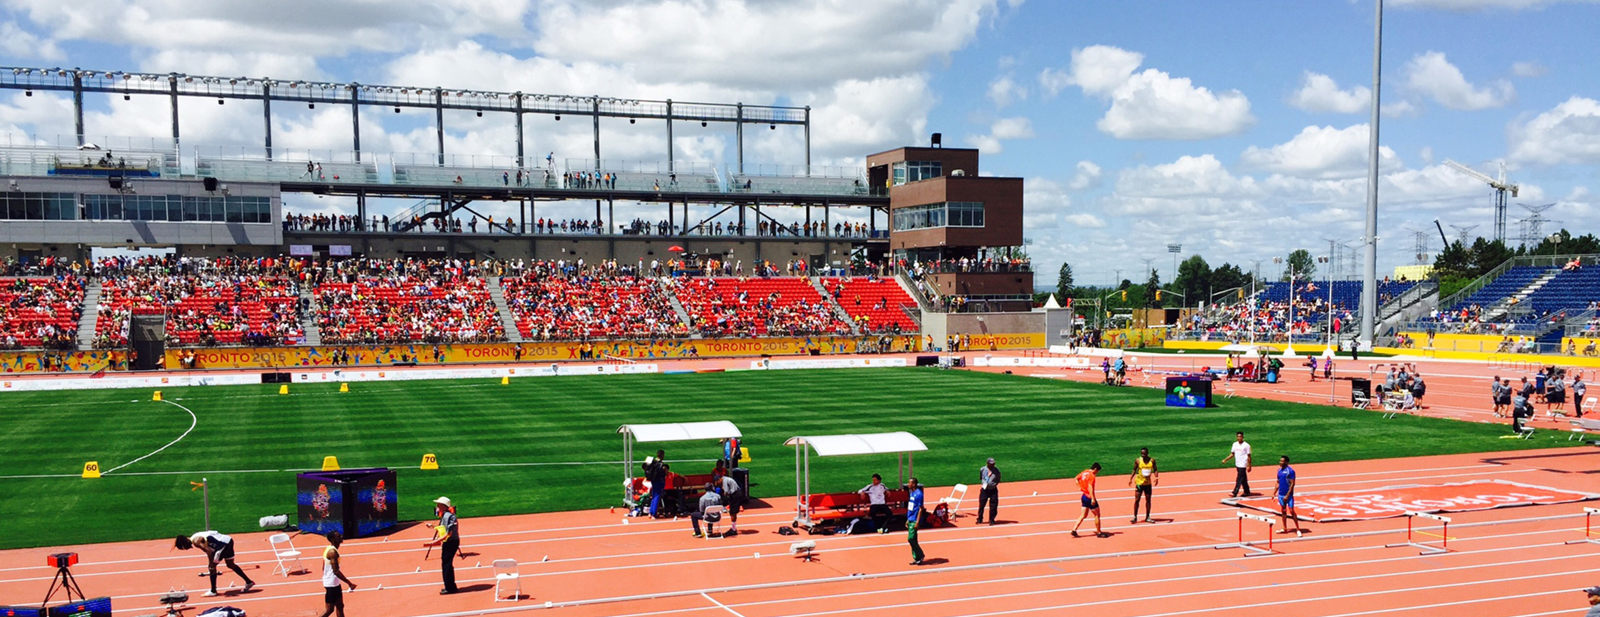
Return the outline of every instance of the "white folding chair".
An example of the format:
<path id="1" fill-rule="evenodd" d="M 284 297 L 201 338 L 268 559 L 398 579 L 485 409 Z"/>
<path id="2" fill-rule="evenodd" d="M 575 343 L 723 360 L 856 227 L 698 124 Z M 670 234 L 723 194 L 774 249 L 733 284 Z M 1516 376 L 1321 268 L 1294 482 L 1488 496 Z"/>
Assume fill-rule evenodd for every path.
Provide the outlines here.
<path id="1" fill-rule="evenodd" d="M 716 519 L 720 520 L 725 514 L 725 507 L 721 505 L 714 505 L 706 508 L 702 522 L 704 522 L 705 526 L 704 535 L 705 539 L 711 539 L 713 536 L 713 530 L 715 523 L 710 520 L 714 514 Z"/>
<path id="2" fill-rule="evenodd" d="M 960 506 L 964 500 L 968 490 L 968 486 L 964 484 L 956 484 L 953 488 L 950 496 L 941 499 L 940 503 L 947 505 L 952 513 L 956 513 L 960 511 Z"/>
<path id="3" fill-rule="evenodd" d="M 496 583 L 496 594 L 495 601 L 519 601 L 521 597 L 519 564 L 515 559 L 497 559 L 492 562 Z M 509 597 L 502 597 L 502 583 L 511 586 L 515 594 Z"/>
<path id="4" fill-rule="evenodd" d="M 297 565 L 296 571 L 306 571 L 300 559 L 302 553 L 293 546 L 290 536 L 285 533 L 278 533 L 269 537 L 269 542 L 277 560 L 278 565 L 273 574 L 282 573 L 286 578 L 291 572 L 286 562 L 291 561 Z M 286 549 L 279 549 L 280 544 L 286 546 Z"/>

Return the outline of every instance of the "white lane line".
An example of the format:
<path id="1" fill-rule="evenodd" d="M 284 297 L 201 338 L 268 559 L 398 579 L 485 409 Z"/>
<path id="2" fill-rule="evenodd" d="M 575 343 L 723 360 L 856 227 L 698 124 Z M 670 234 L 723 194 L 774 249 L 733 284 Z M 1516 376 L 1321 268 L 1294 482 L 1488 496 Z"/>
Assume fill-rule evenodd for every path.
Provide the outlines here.
<path id="1" fill-rule="evenodd" d="M 194 412 L 181 404 L 171 401 L 163 400 L 165 402 L 181 409 L 191 416 L 191 426 L 178 437 L 172 441 L 152 452 L 104 472 L 101 475 L 108 475 L 112 473 L 153 456 L 178 443 L 182 440 L 195 429 L 198 423 L 198 418 Z"/>
<path id="2" fill-rule="evenodd" d="M 741 613 L 716 600 L 703 591 L 700 595 L 717 606 L 725 610 L 729 613 L 737 617 L 744 617 Z"/>

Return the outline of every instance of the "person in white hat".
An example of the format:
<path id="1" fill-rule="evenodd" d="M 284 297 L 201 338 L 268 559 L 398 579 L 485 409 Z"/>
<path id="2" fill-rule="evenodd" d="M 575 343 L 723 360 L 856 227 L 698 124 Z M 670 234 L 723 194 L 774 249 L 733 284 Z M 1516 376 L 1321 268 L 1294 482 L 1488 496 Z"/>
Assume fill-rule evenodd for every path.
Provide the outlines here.
<path id="1" fill-rule="evenodd" d="M 440 591 L 441 595 L 455 594 L 459 591 L 456 586 L 454 572 L 454 559 L 459 551 L 460 543 L 456 510 L 449 498 L 441 496 L 434 501 L 439 520 L 435 527 L 435 537 L 424 544 L 424 546 L 441 546 L 441 569 L 444 588 Z"/>

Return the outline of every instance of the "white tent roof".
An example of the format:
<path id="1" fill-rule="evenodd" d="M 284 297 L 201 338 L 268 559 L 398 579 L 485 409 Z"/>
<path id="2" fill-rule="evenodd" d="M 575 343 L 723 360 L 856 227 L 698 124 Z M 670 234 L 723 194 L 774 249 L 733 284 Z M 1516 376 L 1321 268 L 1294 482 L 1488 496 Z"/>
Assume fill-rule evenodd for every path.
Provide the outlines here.
<path id="1" fill-rule="evenodd" d="M 656 424 L 630 424 L 619 427 L 618 433 L 633 435 L 635 442 L 661 442 L 695 440 L 716 440 L 743 437 L 738 428 L 731 421 L 710 421 L 706 422 Z"/>
<path id="2" fill-rule="evenodd" d="M 897 453 L 926 451 L 927 447 L 914 435 L 908 432 L 900 432 L 850 435 L 813 436 L 799 436 L 791 438 L 784 443 L 789 446 L 810 445 L 820 457 L 833 456 L 884 453 Z"/>
<path id="3" fill-rule="evenodd" d="M 1042 308 L 1047 309 L 1058 309 L 1062 308 L 1055 295 L 1051 293 Z"/>

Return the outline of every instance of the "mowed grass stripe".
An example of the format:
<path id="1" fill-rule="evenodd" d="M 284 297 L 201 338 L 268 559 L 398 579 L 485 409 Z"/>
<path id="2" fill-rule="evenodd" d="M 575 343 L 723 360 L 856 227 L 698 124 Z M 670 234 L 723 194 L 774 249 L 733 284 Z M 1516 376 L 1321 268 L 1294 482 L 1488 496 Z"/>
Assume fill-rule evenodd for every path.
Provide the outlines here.
<path id="1" fill-rule="evenodd" d="M 167 389 L 163 393 L 199 414 L 200 424 L 186 440 L 124 471 L 137 472 L 233 469 L 300 469 L 317 467 L 324 456 L 335 455 L 345 467 L 384 465 L 398 468 L 402 519 L 428 518 L 431 498 L 449 494 L 469 517 L 607 506 L 620 502 L 621 466 L 460 467 L 473 464 L 619 460 L 621 452 L 620 424 L 729 419 L 744 431 L 757 497 L 787 496 L 794 490 L 793 451 L 781 445 L 788 436 L 907 430 L 919 435 L 931 449 L 917 457 L 916 474 L 928 484 L 972 483 L 983 458 L 995 456 L 1010 480 L 1068 478 L 1097 460 L 1112 474 L 1125 474 L 1138 447 L 1149 446 L 1165 470 L 1218 468 L 1234 430 L 1247 430 L 1264 466 L 1281 451 L 1307 462 L 1569 445 L 1561 440 L 1500 440 L 1504 427 L 1424 418 L 1381 419 L 1380 414 L 1304 404 L 1232 398 L 1209 410 L 1166 409 L 1160 391 L 971 372 L 911 368 L 514 379 L 507 387 L 492 379 L 351 384 L 352 393 L 339 395 L 337 383 L 292 385 L 289 397 L 269 385 Z M 188 426 L 188 415 L 170 405 L 150 401 L 148 390 L 0 394 L 1 475 L 76 473 L 87 459 L 112 468 L 167 443 Z M 192 532 L 202 524 L 199 494 L 188 491 L 193 475 L 0 480 L 0 505 L 20 526 L 0 540 L 7 547 L 150 538 Z M 249 531 L 259 516 L 293 512 L 293 473 L 211 475 L 213 526 L 225 531 Z M 813 460 L 813 488 L 822 491 L 858 489 L 874 471 L 893 478 L 894 455 Z M 681 462 L 718 456 L 716 443 L 665 444 L 679 472 L 706 472 L 710 464 Z M 437 453 L 444 469 L 425 472 L 415 469 L 424 453 Z"/>

